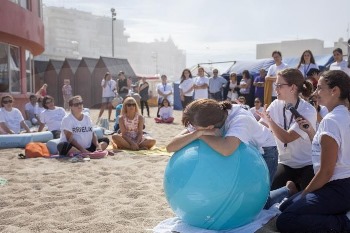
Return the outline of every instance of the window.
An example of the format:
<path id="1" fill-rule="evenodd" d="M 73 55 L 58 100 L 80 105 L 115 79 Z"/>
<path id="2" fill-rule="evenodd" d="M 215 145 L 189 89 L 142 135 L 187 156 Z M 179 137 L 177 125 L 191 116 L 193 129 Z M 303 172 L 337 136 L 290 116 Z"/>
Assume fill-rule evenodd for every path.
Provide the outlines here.
<path id="1" fill-rule="evenodd" d="M 20 73 L 20 55 L 19 48 L 17 47 L 2 43 L 0 43 L 0 92 L 20 92 L 21 88 Z"/>
<path id="2" fill-rule="evenodd" d="M 34 92 L 33 88 L 34 86 L 34 79 L 32 77 L 33 57 L 30 51 L 26 50 L 25 52 L 26 62 L 26 84 L 27 92 Z"/>
<path id="3" fill-rule="evenodd" d="M 7 44 L 0 43 L 0 92 L 7 92 L 9 91 L 9 87 L 8 70 L 8 58 L 7 54 L 8 46 Z"/>

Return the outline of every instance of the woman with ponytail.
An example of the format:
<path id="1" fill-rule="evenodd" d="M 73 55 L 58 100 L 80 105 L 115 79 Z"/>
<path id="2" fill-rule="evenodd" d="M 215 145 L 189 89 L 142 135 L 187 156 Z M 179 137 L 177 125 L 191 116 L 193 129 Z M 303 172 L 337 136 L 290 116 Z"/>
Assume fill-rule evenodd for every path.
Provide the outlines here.
<path id="1" fill-rule="evenodd" d="M 292 68 L 288 68 L 278 72 L 275 87 L 277 95 L 277 99 L 273 101 L 267 109 L 265 108 L 263 112 L 257 114 L 261 117 L 260 121 L 268 127 L 273 133 L 276 140 L 279 156 L 278 167 L 272 185 L 271 189 L 277 189 L 283 186 L 288 181 L 293 181 L 297 185 L 299 190 L 304 190 L 313 177 L 313 171 L 311 157 L 311 143 L 306 132 L 301 129 L 295 119 L 296 115 L 294 109 L 311 123 L 309 127 L 316 128 L 317 115 L 315 109 L 311 104 L 299 97 L 300 93 L 304 96 L 310 96 L 312 89 L 312 84 L 304 79 L 303 75 L 298 69 Z"/>
<path id="2" fill-rule="evenodd" d="M 338 70 L 323 72 L 319 80 L 315 94 L 319 103 L 327 107 L 329 113 L 322 119 L 316 133 L 315 129 L 309 121 L 301 118 L 296 119 L 300 129 L 307 133 L 308 139 L 312 141 L 312 160 L 315 176 L 303 191 L 289 199 L 280 206 L 282 213 L 277 219 L 276 223 L 277 227 L 280 232 L 350 232 L 350 158 L 350 145 L 349 141 L 350 129 L 350 116 L 347 106 L 350 99 L 350 78 L 345 72 Z M 310 124 L 309 129 L 302 126 L 306 124 Z"/>

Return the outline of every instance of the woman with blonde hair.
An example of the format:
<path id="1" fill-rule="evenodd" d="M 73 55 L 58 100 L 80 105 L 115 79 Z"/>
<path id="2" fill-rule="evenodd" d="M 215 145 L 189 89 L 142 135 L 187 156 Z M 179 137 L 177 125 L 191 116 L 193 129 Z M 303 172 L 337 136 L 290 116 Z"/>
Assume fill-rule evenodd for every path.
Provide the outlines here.
<path id="1" fill-rule="evenodd" d="M 118 148 L 123 149 L 137 150 L 144 149 L 149 149 L 155 145 L 156 140 L 147 136 L 147 137 L 143 135 L 144 118 L 139 112 L 139 108 L 137 104 L 135 99 L 131 97 L 127 97 L 124 101 L 122 110 L 118 120 L 120 129 L 120 134 L 114 135 L 112 137 L 113 142 Z"/>

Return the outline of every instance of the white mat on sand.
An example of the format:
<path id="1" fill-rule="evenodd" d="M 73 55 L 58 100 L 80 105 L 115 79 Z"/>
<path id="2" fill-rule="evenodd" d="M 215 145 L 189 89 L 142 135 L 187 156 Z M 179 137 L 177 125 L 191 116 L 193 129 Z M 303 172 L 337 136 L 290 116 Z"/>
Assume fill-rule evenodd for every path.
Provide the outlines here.
<path id="1" fill-rule="evenodd" d="M 178 217 L 167 219 L 159 223 L 153 230 L 154 233 L 240 233 L 255 232 L 265 224 L 271 219 L 280 213 L 279 209 L 278 209 L 277 205 L 273 205 L 269 210 L 262 210 L 258 215 L 253 222 L 238 228 L 229 230 L 223 230 L 219 231 L 211 230 L 207 230 L 191 226 L 183 222 Z"/>

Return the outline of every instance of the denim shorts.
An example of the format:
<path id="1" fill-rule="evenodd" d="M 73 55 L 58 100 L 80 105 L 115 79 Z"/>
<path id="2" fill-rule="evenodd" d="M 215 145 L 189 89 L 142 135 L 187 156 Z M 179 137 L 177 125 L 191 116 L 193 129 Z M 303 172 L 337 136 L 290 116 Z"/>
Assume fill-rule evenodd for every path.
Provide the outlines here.
<path id="1" fill-rule="evenodd" d="M 102 97 L 102 103 L 111 103 L 114 98 L 115 97 Z"/>

